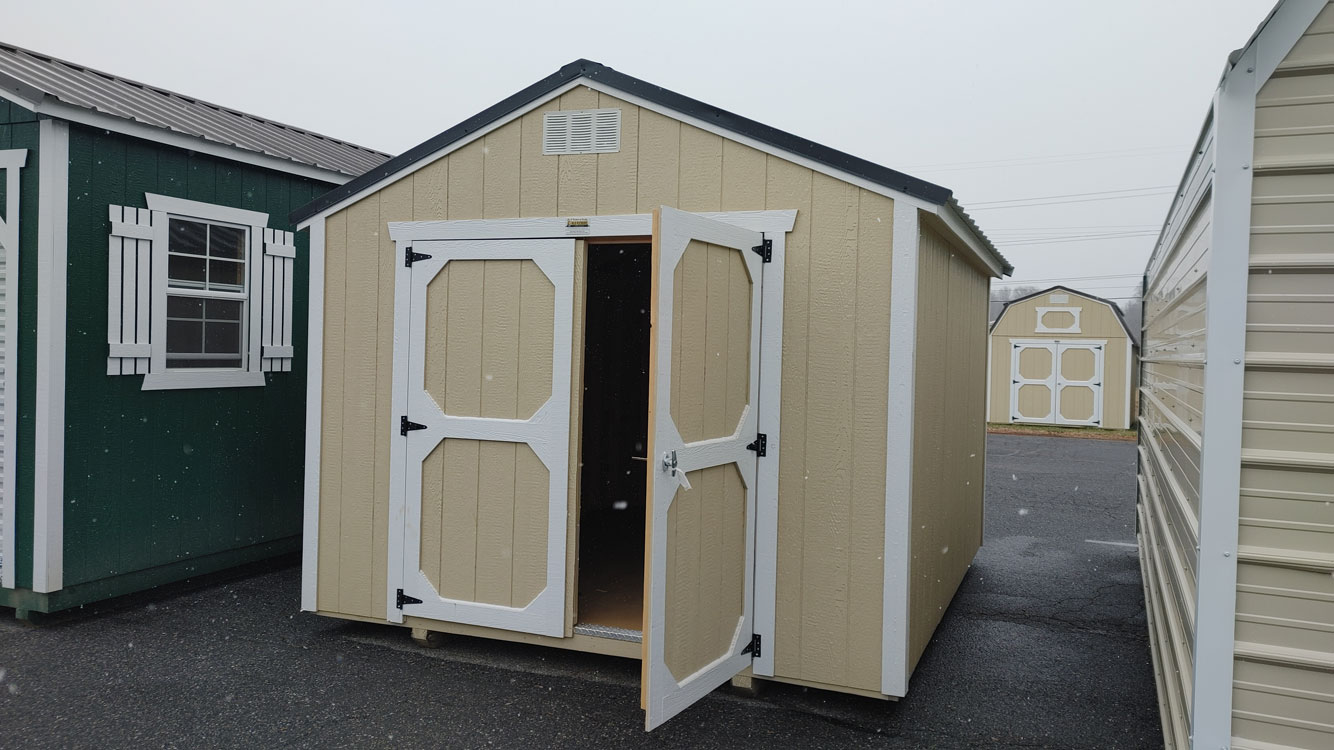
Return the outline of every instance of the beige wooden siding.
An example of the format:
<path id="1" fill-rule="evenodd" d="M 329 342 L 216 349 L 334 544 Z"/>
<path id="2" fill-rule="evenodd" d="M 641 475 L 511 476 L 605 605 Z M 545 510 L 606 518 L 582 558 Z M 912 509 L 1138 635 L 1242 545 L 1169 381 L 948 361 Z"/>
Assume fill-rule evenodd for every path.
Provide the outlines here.
<path id="1" fill-rule="evenodd" d="M 1233 717 L 1235 747 L 1334 748 L 1334 244 L 1334 47 L 1334 7 L 1327 6 L 1257 96 L 1251 247 L 1247 310 L 1247 351 L 1244 393 Z"/>
<path id="2" fill-rule="evenodd" d="M 1002 423 L 1011 422 L 1010 401 L 1012 339 L 1105 340 L 1102 400 L 1103 427 L 1110 429 L 1128 429 L 1127 401 L 1131 399 L 1131 385 L 1127 365 L 1127 357 L 1132 358 L 1131 369 L 1135 367 L 1133 345 L 1113 310 L 1105 303 L 1071 292 L 1060 290 L 1053 293 L 1069 297 L 1067 302 L 1053 302 L 1048 293 L 1008 306 L 991 332 L 990 371 L 988 421 Z M 1079 333 L 1038 333 L 1038 307 L 1080 307 Z M 1069 313 L 1053 311 L 1043 317 L 1047 327 L 1071 324 L 1073 316 Z M 1086 389 L 1069 394 L 1072 399 L 1083 399 L 1086 403 L 1090 395 Z M 1020 410 L 1024 414 L 1032 414 L 1034 405 Z M 1027 395 L 1037 400 L 1042 394 L 1034 392 Z M 1051 373 L 1048 366 L 1041 373 Z"/>
<path id="3" fill-rule="evenodd" d="M 381 619 L 384 609 L 388 481 L 389 399 L 393 304 L 393 259 L 385 221 L 642 213 L 664 204 L 690 210 L 797 209 L 796 223 L 786 242 L 782 426 L 783 452 L 780 480 L 778 593 L 774 647 L 776 675 L 823 684 L 879 691 L 888 373 L 888 331 L 892 200 L 588 89 L 576 89 L 328 218 L 326 233 L 325 329 L 318 608 L 323 612 Z M 621 152 L 613 154 L 542 156 L 541 119 L 545 111 L 595 107 L 622 108 Z"/>
<path id="4" fill-rule="evenodd" d="M 1138 527 L 1141 564 L 1165 742 L 1169 748 L 1188 748 L 1193 674 L 1196 581 L 1205 345 L 1205 285 L 1208 266 L 1211 214 L 1210 190 L 1213 167 L 1213 126 L 1209 126 L 1186 173 L 1183 198 L 1173 205 L 1166 230 L 1148 263 L 1142 348 L 1142 376 L 1139 427 Z"/>
<path id="5" fill-rule="evenodd" d="M 911 549 L 909 607 L 909 667 L 914 669 L 981 544 L 985 448 L 984 415 L 988 275 L 968 262 L 965 255 L 932 226 L 924 223 L 920 236 L 911 527 Z"/>

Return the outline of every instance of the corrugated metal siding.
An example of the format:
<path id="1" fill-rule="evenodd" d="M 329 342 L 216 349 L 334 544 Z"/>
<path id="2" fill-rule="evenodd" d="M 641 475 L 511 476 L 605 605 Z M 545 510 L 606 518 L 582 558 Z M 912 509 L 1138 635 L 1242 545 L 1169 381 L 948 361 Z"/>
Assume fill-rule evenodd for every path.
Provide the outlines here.
<path id="1" fill-rule="evenodd" d="M 1334 6 L 1324 9 L 1257 96 L 1250 267 L 1247 309 L 1247 364 L 1244 397 L 1233 714 L 1235 747 L 1334 748 L 1334 241 Z"/>
<path id="2" fill-rule="evenodd" d="M 227 145 L 353 176 L 359 175 L 387 160 L 388 155 L 348 143 L 91 69 L 10 45 L 0 44 L 0 80 L 12 88 L 31 87 L 66 104 Z"/>
<path id="3" fill-rule="evenodd" d="M 1212 174 L 1214 155 L 1212 122 L 1203 133 L 1163 233 L 1149 263 L 1144 308 L 1140 417 L 1139 542 L 1155 668 L 1158 679 L 1165 744 L 1169 747 L 1188 747 L 1193 676 L 1195 607 L 1205 346 L 1205 281 L 1209 258 Z"/>

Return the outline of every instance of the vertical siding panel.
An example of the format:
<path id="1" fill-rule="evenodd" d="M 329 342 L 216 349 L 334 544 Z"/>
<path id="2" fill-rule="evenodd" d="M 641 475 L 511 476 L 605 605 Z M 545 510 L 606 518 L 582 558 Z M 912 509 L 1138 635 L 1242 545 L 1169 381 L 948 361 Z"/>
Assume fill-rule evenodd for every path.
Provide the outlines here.
<path id="1" fill-rule="evenodd" d="M 520 168 L 522 124 L 515 121 L 490 133 L 484 139 L 484 192 L 483 209 L 485 218 L 512 218 L 520 215 L 520 197 L 521 187 Z"/>
<path id="2" fill-rule="evenodd" d="M 558 157 L 544 155 L 542 149 L 543 113 L 558 109 L 558 103 L 551 103 L 525 115 L 521 120 L 520 206 L 519 215 L 525 217 L 557 216 Z"/>
<path id="3" fill-rule="evenodd" d="M 852 488 L 853 328 L 855 297 L 848 293 L 856 284 L 858 200 L 857 188 L 817 173 L 813 181 L 807 372 L 813 387 L 808 387 L 806 447 L 808 487 L 802 547 L 819 553 L 804 560 L 802 607 L 803 675 L 823 683 L 842 684 L 847 674 L 846 654 L 849 583 L 849 496 Z"/>
<path id="4" fill-rule="evenodd" d="M 342 363 L 345 350 L 344 333 L 346 301 L 346 211 L 340 211 L 326 219 L 325 251 L 324 330 L 322 376 L 320 497 L 317 607 L 322 611 L 343 612 L 339 595 L 341 588 L 340 572 L 343 543 L 341 531 L 342 491 L 341 472 L 343 424 L 342 413 L 344 396 Z"/>
<path id="5" fill-rule="evenodd" d="M 510 260 L 485 261 L 484 280 L 481 400 L 481 416 L 511 419 L 517 417 L 519 362 L 520 269 L 522 262 Z M 476 589 L 478 601 L 508 606 L 511 601 L 512 562 L 517 552 L 512 547 L 514 524 L 515 447 L 513 443 L 487 441 L 480 444 L 480 453 Z"/>
<path id="6" fill-rule="evenodd" d="M 442 158 L 414 173 L 411 177 L 413 188 L 413 210 L 412 219 L 417 221 L 430 220 L 445 220 L 448 215 L 448 188 L 449 158 Z"/>
<path id="7" fill-rule="evenodd" d="M 757 150 L 730 140 L 722 140 L 722 170 L 720 211 L 760 210 L 766 207 L 767 155 Z"/>
<path id="8" fill-rule="evenodd" d="M 768 157 L 766 172 L 766 209 L 797 209 L 793 230 L 786 237 L 784 279 L 782 398 L 780 417 L 784 437 L 779 475 L 778 546 L 774 657 L 775 675 L 802 678 L 802 633 L 801 624 L 804 551 L 802 545 L 806 488 L 807 362 L 812 189 L 813 172 L 775 157 Z"/>
<path id="9" fill-rule="evenodd" d="M 680 122 L 645 109 L 640 109 L 639 116 L 637 207 L 638 212 L 647 213 L 663 205 L 676 206 L 678 202 L 678 173 L 680 138 Z"/>
<path id="10" fill-rule="evenodd" d="M 850 548 L 848 632 L 847 651 L 848 685 L 879 691 L 882 641 L 883 560 L 885 525 L 885 464 L 887 453 L 889 339 L 893 200 L 864 190 L 860 194 L 860 204 L 856 290 L 852 481 L 850 517 Z"/>
<path id="11" fill-rule="evenodd" d="M 704 275 L 705 295 L 702 306 L 705 310 L 703 362 L 703 434 L 710 438 L 730 434 L 735 430 L 735 421 L 728 425 L 728 336 L 732 311 L 729 301 L 728 269 L 735 250 L 708 245 Z M 704 613 L 701 643 L 714 644 L 719 640 L 718 616 L 722 603 L 722 546 L 729 541 L 722 538 L 725 482 L 723 471 L 731 468 L 715 468 L 704 471 L 709 488 L 701 494 L 700 525 L 699 612 Z"/>
<path id="12" fill-rule="evenodd" d="M 599 154 L 597 158 L 597 203 L 596 212 L 601 215 L 632 214 L 636 212 L 636 187 L 639 152 L 638 145 L 639 108 L 605 94 L 599 94 L 599 108 L 621 108 L 621 124 L 620 151 L 616 153 Z"/>
<path id="13" fill-rule="evenodd" d="M 545 587 L 547 571 L 547 543 L 549 472 L 527 446 L 517 446 L 516 451 L 515 504 L 512 543 L 515 553 L 512 574 L 511 606 L 524 606 Z M 554 311 L 554 287 L 534 262 L 524 262 L 521 268 L 519 299 L 518 383 L 517 388 L 516 415 L 522 419 L 530 416 L 551 397 L 552 331 Z M 568 544 L 575 545 L 575 537 L 570 535 Z"/>
<path id="14" fill-rule="evenodd" d="M 378 282 L 377 309 L 375 409 L 374 502 L 371 572 L 372 576 L 371 607 L 376 616 L 386 610 L 387 585 L 389 504 L 391 442 L 395 435 L 392 429 L 394 418 L 391 401 L 394 330 L 394 288 L 397 269 L 395 247 L 388 231 L 387 222 L 413 219 L 414 180 L 402 180 L 380 191 L 377 256 Z"/>
<path id="15" fill-rule="evenodd" d="M 343 400 L 343 446 L 341 464 L 343 495 L 341 529 L 340 603 L 344 612 L 364 616 L 373 616 L 371 609 L 374 490 L 375 399 L 367 395 L 375 393 L 377 372 L 378 260 L 379 203 L 374 195 L 349 207 L 347 211 L 347 308 L 345 322 L 345 347 L 342 362 L 346 392 L 357 396 Z"/>
<path id="16" fill-rule="evenodd" d="M 449 159 L 447 187 L 448 220 L 475 219 L 483 218 L 484 168 L 484 141 L 477 140 L 450 154 Z"/>
<path id="17" fill-rule="evenodd" d="M 558 215 L 588 216 L 597 212 L 597 191 L 598 155 L 594 154 L 559 155 Z M 582 85 L 561 96 L 560 110 L 596 109 L 598 102 L 598 92 Z"/>
<path id="18" fill-rule="evenodd" d="M 688 211 L 720 211 L 722 187 L 722 138 L 689 125 L 680 125 L 679 208 Z"/>

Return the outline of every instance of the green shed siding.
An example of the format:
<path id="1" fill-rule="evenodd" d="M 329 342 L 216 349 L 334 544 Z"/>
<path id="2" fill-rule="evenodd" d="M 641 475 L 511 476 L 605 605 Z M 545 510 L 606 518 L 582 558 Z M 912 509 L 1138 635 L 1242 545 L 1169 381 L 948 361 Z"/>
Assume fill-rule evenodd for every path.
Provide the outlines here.
<path id="1" fill-rule="evenodd" d="M 32 580 L 32 545 L 35 388 L 36 376 L 36 316 L 39 156 L 39 127 L 37 115 L 0 97 L 0 149 L 28 149 L 27 162 L 20 172 L 20 215 L 19 292 L 16 311 L 11 304 L 11 314 L 17 313 L 17 319 L 9 322 L 10 330 L 18 333 L 18 394 L 17 425 L 6 427 L 6 439 L 16 440 L 15 518 L 2 521 L 15 532 L 16 553 L 13 561 L 5 560 L 4 565 L 14 565 L 16 587 L 30 587 Z"/>
<path id="2" fill-rule="evenodd" d="M 269 213 L 271 227 L 291 230 L 286 217 L 330 185 L 72 124 L 70 138 L 66 399 L 64 583 L 66 587 L 299 536 L 302 502 L 308 254 L 306 234 L 299 235 L 294 288 L 295 357 L 292 372 L 267 374 L 264 388 L 141 391 L 143 376 L 107 376 L 108 204 L 146 208 L 146 192 Z"/>

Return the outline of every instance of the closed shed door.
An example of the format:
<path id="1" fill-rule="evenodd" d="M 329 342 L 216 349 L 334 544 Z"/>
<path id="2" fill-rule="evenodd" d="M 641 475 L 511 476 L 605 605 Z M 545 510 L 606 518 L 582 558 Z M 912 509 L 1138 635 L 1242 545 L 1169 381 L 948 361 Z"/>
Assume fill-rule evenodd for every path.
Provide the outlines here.
<path id="1" fill-rule="evenodd" d="M 1105 342 L 1068 342 L 1054 340 L 1050 341 L 1012 341 L 1011 378 L 1011 422 L 1090 426 L 1098 426 L 1102 424 L 1104 354 Z"/>
<path id="2" fill-rule="evenodd" d="M 406 413 L 398 426 L 406 441 L 402 559 L 389 561 L 402 566 L 402 590 L 389 592 L 391 620 L 404 615 L 555 636 L 564 636 L 565 569 L 574 239 L 417 242 L 409 272 L 399 274 L 396 293 L 406 300 L 406 314 L 396 314 L 396 336 L 406 339 Z"/>

